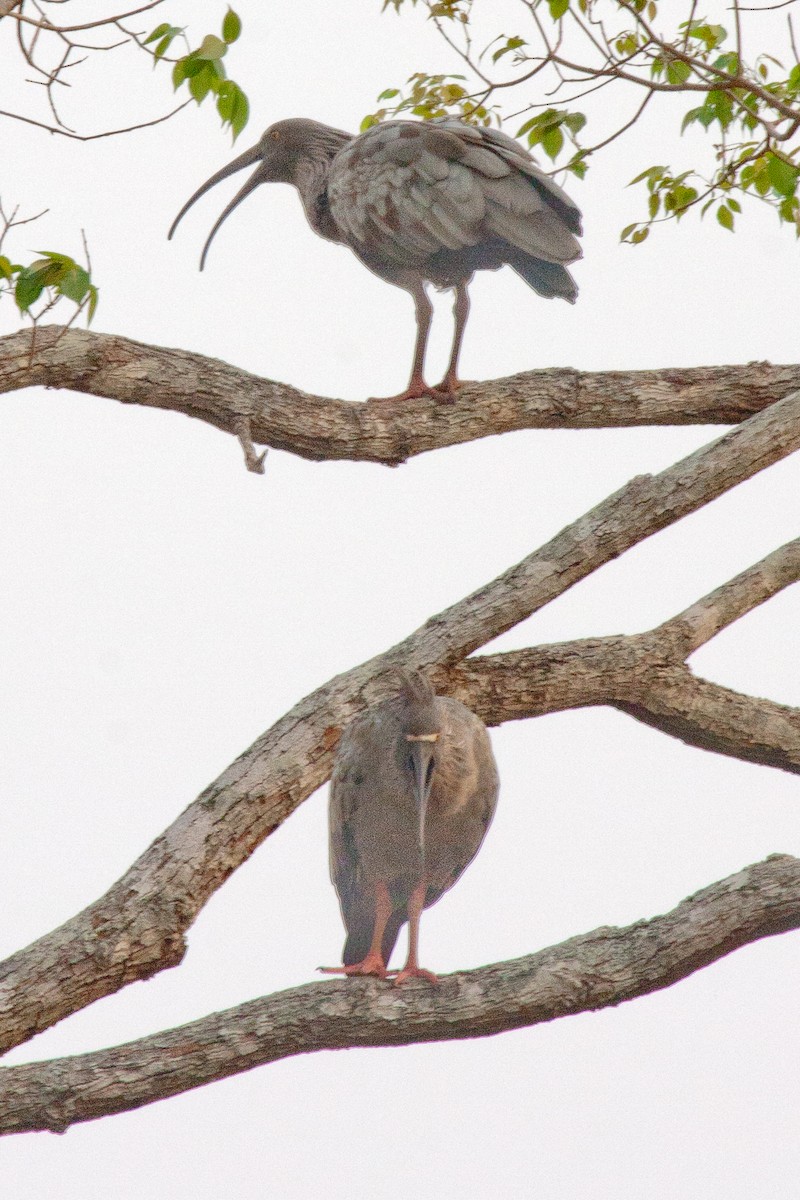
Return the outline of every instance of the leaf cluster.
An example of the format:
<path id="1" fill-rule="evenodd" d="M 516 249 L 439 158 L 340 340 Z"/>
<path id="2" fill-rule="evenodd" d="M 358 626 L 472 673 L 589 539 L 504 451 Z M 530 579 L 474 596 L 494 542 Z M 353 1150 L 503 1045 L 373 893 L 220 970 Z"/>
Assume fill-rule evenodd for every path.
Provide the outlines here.
<path id="1" fill-rule="evenodd" d="M 790 12 L 783 51 L 773 46 L 775 25 L 769 26 L 767 13 L 731 0 L 729 28 L 703 15 L 695 0 L 666 4 L 658 0 L 518 0 L 527 25 L 511 34 L 495 33 L 479 51 L 473 48 L 479 0 L 410 0 L 410 6 L 423 6 L 451 51 L 455 49 L 470 72 L 466 77 L 418 73 L 409 79 L 410 90 L 388 89 L 379 99 L 395 101 L 366 118 L 365 125 L 406 110 L 424 118 L 449 113 L 485 123 L 503 116 L 499 98 L 512 98 L 525 121 L 515 132 L 559 167 L 583 179 L 594 155 L 641 120 L 647 105 L 664 103 L 665 97 L 684 94 L 692 99 L 680 118 L 681 134 L 692 128 L 711 137 L 699 160 L 687 169 L 652 165 L 641 170 L 633 182 L 645 185 L 646 216 L 623 229 L 622 240 L 634 244 L 644 241 L 653 223 L 679 219 L 694 208 L 702 215 L 712 209 L 721 227 L 732 231 L 745 199 L 762 201 L 772 207 L 779 220 L 800 235 L 800 55 Z M 605 89 L 604 104 L 574 107 L 576 99 Z M 384 0 L 384 7 L 400 12 L 407 0 Z M 489 0 L 483 0 L 482 24 L 493 16 Z M 590 128 L 602 122 L 601 135 L 589 140 Z M 791 9 L 799 0 L 785 0 L 778 8 Z M 617 122 L 610 135 L 605 131 L 611 116 Z M 745 47 L 758 46 L 757 54 L 747 57 Z"/>
<path id="2" fill-rule="evenodd" d="M 77 307 L 76 316 L 85 308 L 87 316 L 87 324 L 91 323 L 98 303 L 98 289 L 91 279 L 90 272 L 65 253 L 51 251 L 37 251 L 40 257 L 27 266 L 12 262 L 8 257 L 0 254 L 0 294 L 12 294 L 20 313 L 36 322 L 62 298 L 72 301 Z"/>
<path id="3" fill-rule="evenodd" d="M 374 112 L 364 117 L 359 128 L 362 132 L 386 119 L 406 113 L 428 120 L 439 117 L 455 116 L 473 125 L 487 126 L 492 122 L 493 112 L 485 107 L 465 85 L 465 76 L 458 74 L 429 74 L 418 72 L 408 78 L 405 89 L 393 87 L 385 90 L 376 98 L 384 104 Z"/>
<path id="4" fill-rule="evenodd" d="M 184 29 L 165 23 L 158 25 L 144 40 L 143 45 L 155 44 L 152 52 L 155 63 L 165 59 L 173 62 L 172 79 L 175 90 L 185 84 L 198 106 L 210 93 L 216 97 L 216 108 L 224 126 L 231 128 L 234 141 L 243 130 L 249 118 L 249 102 L 241 87 L 228 77 L 222 61 L 229 47 L 239 38 L 242 28 L 241 19 L 235 11 L 229 8 L 222 22 L 221 37 L 211 34 L 205 35 L 199 47 L 176 59 L 167 58 L 175 38 L 184 35 Z"/>

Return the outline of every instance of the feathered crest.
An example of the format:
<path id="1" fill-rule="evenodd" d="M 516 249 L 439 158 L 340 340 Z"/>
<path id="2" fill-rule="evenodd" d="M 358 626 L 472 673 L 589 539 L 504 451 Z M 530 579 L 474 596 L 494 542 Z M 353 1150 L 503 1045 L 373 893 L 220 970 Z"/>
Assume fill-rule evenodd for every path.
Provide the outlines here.
<path id="1" fill-rule="evenodd" d="M 390 672 L 392 682 L 396 682 L 398 694 L 403 696 L 410 703 L 416 705 L 432 705 L 435 700 L 435 694 L 432 684 L 426 675 L 418 670 L 397 667 L 393 667 Z"/>

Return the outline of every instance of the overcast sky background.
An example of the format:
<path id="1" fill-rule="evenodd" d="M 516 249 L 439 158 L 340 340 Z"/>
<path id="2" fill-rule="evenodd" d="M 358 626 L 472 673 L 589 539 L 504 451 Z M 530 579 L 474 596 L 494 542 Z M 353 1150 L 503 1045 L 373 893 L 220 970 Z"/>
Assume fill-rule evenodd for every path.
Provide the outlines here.
<path id="1" fill-rule="evenodd" d="M 264 478 L 245 473 L 236 441 L 196 421 L 63 392 L 6 395 L 0 408 L 0 661 L 0 840 L 4 853 L 0 954 L 15 951 L 97 898 L 226 764 L 311 688 L 390 645 L 539 545 L 637 473 L 657 471 L 724 432 L 719 428 L 518 433 L 424 456 L 397 470 L 348 463 L 314 464 L 271 451 Z M 128 1200 L 398 1196 L 620 1200 L 795 1200 L 800 1169 L 797 991 L 800 943 L 795 933 L 753 945 L 666 991 L 611 1010 L 474 1042 L 313 1055 L 283 1062 L 129 1114 L 0 1144 L 0 1180 L 8 1200 Z M 419 70 L 457 69 L 421 15 L 380 15 L 380 0 L 281 0 L 268 6 L 239 0 L 245 35 L 228 62 L 251 99 L 252 119 L 234 151 L 208 106 L 129 137 L 77 144 L 7 120 L 2 127 L 4 205 L 50 212 L 7 245 L 14 258 L 51 247 L 79 256 L 85 227 L 101 298 L 95 329 L 197 351 L 317 393 L 357 400 L 405 387 L 414 339 L 409 297 L 369 274 L 349 252 L 312 236 L 292 189 L 264 186 L 224 224 L 201 276 L 196 267 L 204 237 L 241 177 L 198 203 L 169 244 L 165 232 L 187 195 L 277 118 L 305 114 L 354 131 L 380 91 Z M 497 818 L 479 857 L 456 888 L 422 919 L 422 962 L 441 973 L 514 957 L 605 924 L 623 924 L 667 910 L 691 892 L 772 852 L 800 853 L 797 778 L 689 748 L 620 714 L 598 708 L 509 725 L 492 733 L 503 785 Z M 569 189 L 585 211 L 585 260 L 574 268 L 582 293 L 576 306 L 541 300 L 508 270 L 476 277 L 461 372 L 484 379 L 549 365 L 602 370 L 797 359 L 798 245 L 769 211 L 751 210 L 735 238 L 710 219 L 664 228 L 639 249 L 619 245 L 619 228 L 641 215 L 641 195 L 623 184 L 652 162 L 691 163 L 693 143 L 675 138 L 679 120 L 668 113 L 636 131 Z M 4 1059 L 8 1064 L 113 1045 L 315 977 L 316 965 L 339 961 L 343 929 L 327 870 L 326 789 L 320 790 L 233 876 L 197 919 L 182 966 L 97 1003 Z M 638 547 L 493 644 L 497 649 L 650 628 L 798 533 L 798 474 L 795 456 Z M 697 673 L 746 692 L 800 705 L 797 641 L 800 589 L 793 587 L 738 623 L 693 657 Z M 63 111 L 86 131 L 157 112 L 172 100 L 168 79 L 127 54 L 86 65 Z M 155 11 L 199 36 L 219 27 L 225 5 L 204 0 Z M 15 72 L 11 30 L 1 30 L 0 109 L 33 106 Z M 431 378 L 447 359 L 451 299 L 438 298 Z M 499 30 L 516 32 L 516 7 L 497 5 Z M 8 300 L 0 310 L 4 332 L 17 324 Z M 144 93 L 138 104 L 122 91 L 134 78 Z"/>

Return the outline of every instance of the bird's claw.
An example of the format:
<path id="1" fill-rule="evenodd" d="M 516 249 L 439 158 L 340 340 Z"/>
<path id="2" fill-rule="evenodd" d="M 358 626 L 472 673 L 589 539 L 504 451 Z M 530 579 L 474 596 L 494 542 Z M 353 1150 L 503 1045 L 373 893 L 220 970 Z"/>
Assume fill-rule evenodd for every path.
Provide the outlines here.
<path id="1" fill-rule="evenodd" d="M 368 403 L 385 404 L 403 403 L 405 401 L 435 396 L 435 390 L 427 385 L 423 384 L 420 386 L 410 386 L 403 392 L 393 396 L 383 397 L 379 397 L 373 396 L 368 398 Z"/>
<path id="2" fill-rule="evenodd" d="M 387 975 L 395 976 L 393 982 L 395 986 L 399 985 L 409 979 L 421 979 L 427 982 L 438 986 L 441 982 L 438 976 L 432 972 L 418 966 L 407 967 L 399 970 L 387 972 Z"/>
<path id="3" fill-rule="evenodd" d="M 363 976 L 387 979 L 387 971 L 382 961 L 369 956 L 358 963 L 333 967 L 320 967 L 316 969 L 321 973 L 334 974 L 341 974 L 347 976 Z"/>
<path id="4" fill-rule="evenodd" d="M 370 397 L 367 403 L 387 404 L 402 403 L 410 400 L 426 398 L 445 403 L 454 403 L 457 390 L 461 385 L 461 381 L 456 378 L 447 376 L 440 384 L 435 386 L 429 385 L 421 378 L 411 380 L 408 387 L 402 392 L 394 396 L 384 397 Z"/>
<path id="5" fill-rule="evenodd" d="M 428 389 L 430 395 L 441 403 L 452 404 L 456 402 L 458 389 L 462 386 L 462 381 L 455 377 L 446 376 L 439 384 L 432 388 Z"/>

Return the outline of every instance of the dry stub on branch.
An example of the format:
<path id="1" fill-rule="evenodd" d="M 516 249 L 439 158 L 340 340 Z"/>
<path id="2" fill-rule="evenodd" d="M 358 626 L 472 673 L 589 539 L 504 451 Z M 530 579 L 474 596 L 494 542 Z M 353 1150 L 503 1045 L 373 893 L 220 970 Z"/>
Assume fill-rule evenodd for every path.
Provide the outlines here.
<path id="1" fill-rule="evenodd" d="M 427 678 L 419 672 L 399 672 L 399 694 L 373 706 L 352 722 L 342 737 L 332 776 L 330 800 L 330 872 L 338 894 L 347 935 L 341 968 L 323 968 L 326 972 L 386 977 L 388 963 L 403 922 L 409 922 L 409 948 L 406 964 L 397 975 L 396 983 L 417 976 L 436 983 L 436 976 L 418 965 L 418 929 L 422 910 L 436 902 L 457 880 L 478 851 L 495 810 L 500 783 L 487 729 L 478 717 L 456 699 L 436 696 Z"/>
<path id="2" fill-rule="evenodd" d="M 290 182 L 298 189 L 310 226 L 323 238 L 349 246 L 364 264 L 379 277 L 410 292 L 416 307 L 417 337 L 409 386 L 395 400 L 432 396 L 450 400 L 458 387 L 458 358 L 469 309 L 468 284 L 475 271 L 510 265 L 539 295 L 575 301 L 578 289 L 565 265 L 582 256 L 576 236 L 582 234 L 580 212 L 564 191 L 539 169 L 528 152 L 507 135 L 447 117 L 428 122 L 390 121 L 355 136 L 311 120 L 297 118 L 281 121 L 268 128 L 258 143 L 210 177 L 183 206 L 170 231 L 170 238 L 185 213 L 208 189 L 238 171 L 257 162 L 255 171 L 218 218 L 203 248 L 201 270 L 213 236 L 233 209 L 262 182 Z M 423 367 L 432 307 L 424 286 L 428 281 L 440 289 L 455 289 L 455 329 L 449 365 L 442 383 L 433 389 L 424 382 Z"/>

